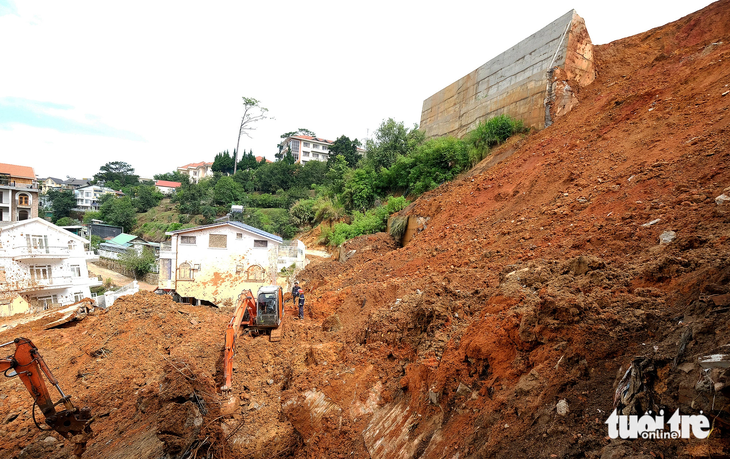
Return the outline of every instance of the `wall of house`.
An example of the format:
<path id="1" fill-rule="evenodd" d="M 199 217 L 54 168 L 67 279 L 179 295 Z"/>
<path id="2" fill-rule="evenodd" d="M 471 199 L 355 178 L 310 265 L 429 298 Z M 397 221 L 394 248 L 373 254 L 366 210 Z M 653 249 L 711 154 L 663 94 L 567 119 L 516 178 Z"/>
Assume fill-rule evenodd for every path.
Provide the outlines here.
<path id="1" fill-rule="evenodd" d="M 171 246 L 174 252 L 161 252 L 160 261 L 159 288 L 175 289 L 180 296 L 206 300 L 218 305 L 232 305 L 244 286 L 255 291 L 260 285 L 270 285 L 275 281 L 278 243 L 268 239 L 266 248 L 254 247 L 254 240 L 266 240 L 260 236 L 228 225 L 211 228 L 205 228 L 198 231 L 173 235 Z M 193 280 L 180 280 L 180 267 L 184 263 L 191 267 Z M 216 241 L 210 239 L 213 234 L 226 234 L 226 248 L 216 247 Z M 182 243 L 181 236 L 196 236 L 195 245 Z M 169 279 L 167 270 L 169 265 Z"/>
<path id="2" fill-rule="evenodd" d="M 11 316 L 17 314 L 26 313 L 30 312 L 31 308 L 30 304 L 23 298 L 19 296 L 14 296 L 14 297 L 4 301 L 0 302 L 0 317 L 4 317 Z"/>
<path id="3" fill-rule="evenodd" d="M 526 127 L 544 128 L 546 119 L 545 101 L 548 84 L 552 82 L 547 72 L 551 64 L 566 69 L 568 78 L 583 86 L 593 81 L 595 74 L 592 55 L 592 45 L 582 18 L 572 10 L 542 29 L 424 101 L 422 111 L 420 128 L 428 138 L 449 135 L 461 138 L 476 127 L 479 121 L 503 114 L 523 121 Z M 568 33 L 562 38 L 567 28 Z"/>

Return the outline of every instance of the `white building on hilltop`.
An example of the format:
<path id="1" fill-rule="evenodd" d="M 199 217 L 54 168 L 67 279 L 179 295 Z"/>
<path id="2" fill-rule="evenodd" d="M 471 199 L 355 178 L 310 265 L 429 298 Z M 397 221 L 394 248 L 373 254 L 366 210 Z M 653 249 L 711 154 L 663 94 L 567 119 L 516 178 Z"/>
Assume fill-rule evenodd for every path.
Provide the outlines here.
<path id="1" fill-rule="evenodd" d="M 328 161 L 330 153 L 330 148 L 334 141 L 319 138 L 305 135 L 295 135 L 285 138 L 279 146 L 283 153 L 289 147 L 297 163 L 304 164 L 310 161 Z M 361 155 L 365 153 L 364 149 L 357 147 L 357 152 Z"/>
<path id="2" fill-rule="evenodd" d="M 46 309 L 52 305 L 67 305 L 91 296 L 90 287 L 101 285 L 101 280 L 89 277 L 86 261 L 99 258 L 91 252 L 86 250 L 87 240 L 39 218 L 33 218 L 2 227 L 0 234 L 0 317 L 29 311 Z"/>

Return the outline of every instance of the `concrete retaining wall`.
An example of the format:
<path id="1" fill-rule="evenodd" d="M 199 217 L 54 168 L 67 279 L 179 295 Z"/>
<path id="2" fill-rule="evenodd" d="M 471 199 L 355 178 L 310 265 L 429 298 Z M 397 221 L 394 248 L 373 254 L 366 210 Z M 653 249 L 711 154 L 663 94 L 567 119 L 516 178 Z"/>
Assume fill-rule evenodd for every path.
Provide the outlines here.
<path id="1" fill-rule="evenodd" d="M 551 97 L 563 99 L 562 94 L 551 94 L 555 77 L 548 77 L 548 69 L 556 67 L 566 70 L 560 74 L 574 85 L 585 86 L 594 80 L 595 72 L 593 65 L 592 45 L 583 20 L 572 10 L 542 29 L 496 57 L 464 77 L 424 101 L 420 126 L 428 138 L 446 135 L 461 137 L 476 127 L 479 121 L 503 114 L 522 120 L 526 126 L 540 129 L 546 126 L 546 96 L 550 93 Z M 571 90 L 570 84 L 566 83 L 567 89 Z"/>

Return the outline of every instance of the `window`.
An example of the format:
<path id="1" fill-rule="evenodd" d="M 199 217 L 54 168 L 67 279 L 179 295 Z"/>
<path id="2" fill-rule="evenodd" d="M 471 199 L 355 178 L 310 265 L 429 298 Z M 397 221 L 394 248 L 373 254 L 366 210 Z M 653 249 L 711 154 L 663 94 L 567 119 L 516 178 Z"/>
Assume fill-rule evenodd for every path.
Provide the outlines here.
<path id="1" fill-rule="evenodd" d="M 304 148 L 310 148 L 311 146 L 312 145 L 308 142 L 304 142 L 303 145 Z"/>
<path id="2" fill-rule="evenodd" d="M 209 234 L 209 248 L 227 248 L 227 234 Z"/>
<path id="3" fill-rule="evenodd" d="M 237 275 L 240 274 L 242 274 L 244 272 L 244 268 L 243 265 L 236 265 L 236 271 L 235 271 Z"/>
<path id="4" fill-rule="evenodd" d="M 326 152 L 328 151 L 328 147 L 326 146 L 322 146 L 322 150 Z"/>
<path id="5" fill-rule="evenodd" d="M 303 152 L 303 157 L 308 157 L 310 153 L 308 152 Z"/>
<path id="6" fill-rule="evenodd" d="M 266 240 L 254 240 L 254 248 L 267 248 L 268 244 L 268 241 Z"/>
<path id="7" fill-rule="evenodd" d="M 29 250 L 35 253 L 44 251 L 48 254 L 48 240 L 46 235 L 30 235 L 26 234 L 26 244 Z"/>
<path id="8" fill-rule="evenodd" d="M 194 245 L 196 244 L 196 236 L 181 236 L 181 244 Z"/>
<path id="9" fill-rule="evenodd" d="M 243 237 L 242 233 L 236 233 L 236 238 L 237 240 L 241 240 Z"/>
<path id="10" fill-rule="evenodd" d="M 19 194 L 18 197 L 18 205 L 27 206 L 29 205 L 29 196 L 26 194 Z"/>
<path id="11" fill-rule="evenodd" d="M 91 192 L 85 192 L 85 197 L 91 197 Z"/>
<path id="12" fill-rule="evenodd" d="M 179 266 L 178 271 L 178 280 L 193 280 L 191 266 L 190 268 L 190 264 L 186 263 L 183 263 Z"/>
<path id="13" fill-rule="evenodd" d="M 70 267 L 71 275 L 76 278 L 81 277 L 80 265 L 71 265 Z"/>
<path id="14" fill-rule="evenodd" d="M 316 144 L 314 144 L 313 148 L 316 149 L 320 149 L 321 147 L 320 145 Z"/>
<path id="15" fill-rule="evenodd" d="M 291 148 L 293 154 L 297 154 L 300 150 L 300 141 L 298 140 L 291 140 L 290 144 L 290 148 Z"/>
<path id="16" fill-rule="evenodd" d="M 312 156 L 315 160 L 319 159 L 319 155 L 315 153 L 314 152 Z"/>
<path id="17" fill-rule="evenodd" d="M 76 249 L 76 245 L 75 241 L 71 240 L 69 240 L 68 245 L 69 251 L 74 251 Z"/>
<path id="18" fill-rule="evenodd" d="M 83 298 L 83 293 L 81 292 L 76 292 L 73 294 L 74 298 L 74 302 L 78 302 L 82 300 Z"/>
<path id="19" fill-rule="evenodd" d="M 50 265 L 39 265 L 35 266 L 30 267 L 31 280 L 47 280 L 51 279 L 51 269 Z"/>
<path id="20" fill-rule="evenodd" d="M 49 295 L 51 296 L 37 297 L 36 300 L 40 305 L 42 305 L 44 310 L 49 308 L 52 304 L 57 303 L 58 303 L 57 296 L 58 295 Z"/>

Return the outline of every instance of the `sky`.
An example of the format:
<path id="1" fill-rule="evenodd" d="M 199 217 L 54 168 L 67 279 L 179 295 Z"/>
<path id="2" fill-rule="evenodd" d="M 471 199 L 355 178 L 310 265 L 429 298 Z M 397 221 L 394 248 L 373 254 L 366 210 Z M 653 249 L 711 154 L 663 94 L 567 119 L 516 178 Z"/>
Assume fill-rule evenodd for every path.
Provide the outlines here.
<path id="1" fill-rule="evenodd" d="M 605 44 L 676 20 L 713 2 L 702 0 L 567 0 L 506 2 L 374 0 L 359 2 L 327 1 L 154 1 L 0 0 L 0 162 L 32 166 L 38 176 L 90 178 L 108 161 L 127 161 L 145 179 L 192 162 L 212 161 L 218 152 L 235 149 L 243 109 L 242 97 L 257 98 L 272 118 L 256 123 L 250 137 L 241 136 L 241 149 L 273 160 L 282 133 L 306 128 L 331 141 L 342 135 L 363 140 L 390 117 L 411 127 L 419 122 L 423 101 L 574 8 L 583 19 L 594 44 Z"/>

